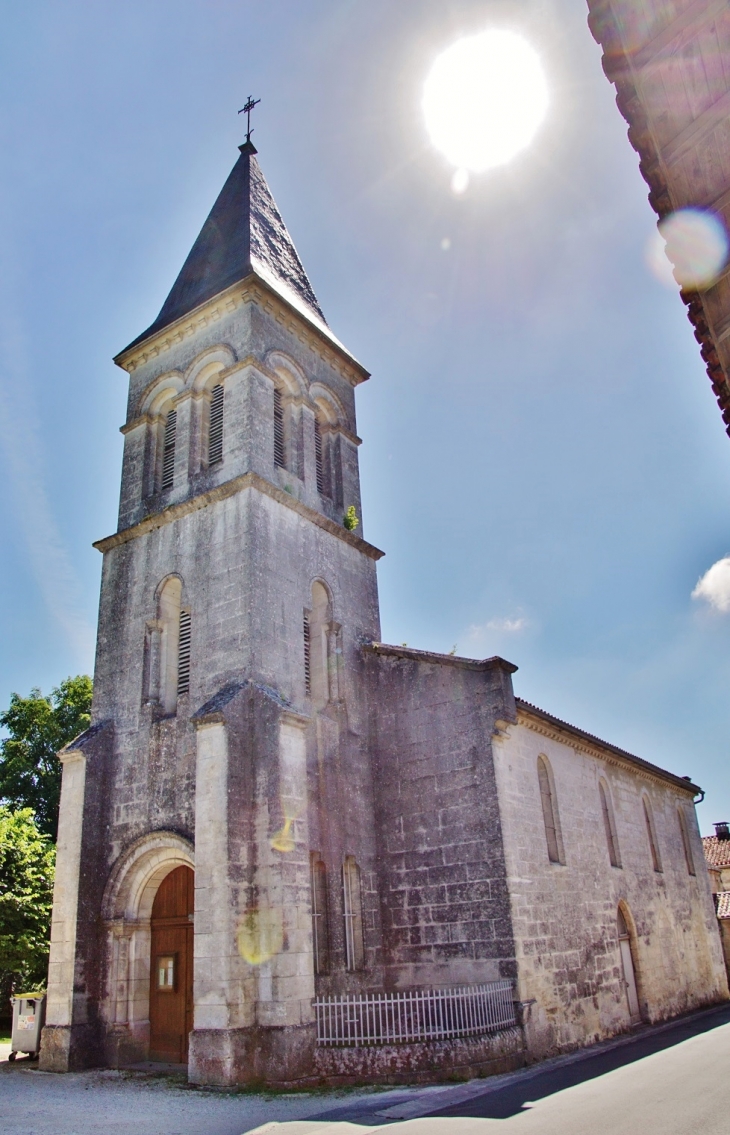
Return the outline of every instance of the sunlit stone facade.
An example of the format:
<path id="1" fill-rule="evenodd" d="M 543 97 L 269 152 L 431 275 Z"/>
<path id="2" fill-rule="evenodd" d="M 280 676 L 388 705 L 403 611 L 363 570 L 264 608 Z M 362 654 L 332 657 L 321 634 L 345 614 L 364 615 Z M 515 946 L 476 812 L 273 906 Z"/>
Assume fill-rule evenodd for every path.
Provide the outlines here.
<path id="1" fill-rule="evenodd" d="M 129 1065 L 161 1051 L 177 1053 L 195 1082 L 216 1084 L 428 1077 L 493 1071 L 565 1049 L 726 998 L 727 984 L 706 874 L 690 867 L 703 858 L 692 804 L 697 788 L 515 700 L 511 664 L 499 658 L 477 661 L 381 644 L 375 564 L 381 553 L 361 536 L 354 389 L 368 374 L 329 331 L 249 145 L 244 150 L 157 321 L 117 358 L 130 380 L 118 532 L 97 544 L 104 557 L 92 725 L 65 753 L 47 1021 L 40 1060 L 46 1069 Z M 448 1000 L 458 988 L 508 981 L 509 1018 L 497 1031 L 367 1047 L 318 1044 L 315 1001 L 337 996 L 435 990 Z M 193 870 L 194 912 L 173 906 Z M 160 904 L 161 886 L 175 871 L 184 882 Z M 644 800 L 649 800 L 654 834 L 649 842 Z M 343 523 L 351 505 L 359 522 Z"/>

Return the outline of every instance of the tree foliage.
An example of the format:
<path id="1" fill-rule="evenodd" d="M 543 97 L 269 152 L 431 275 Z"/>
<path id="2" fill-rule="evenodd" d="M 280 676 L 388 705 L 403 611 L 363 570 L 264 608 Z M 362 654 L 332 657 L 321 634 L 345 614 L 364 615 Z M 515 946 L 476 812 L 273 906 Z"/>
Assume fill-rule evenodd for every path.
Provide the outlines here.
<path id="1" fill-rule="evenodd" d="M 343 516 L 343 526 L 349 531 L 353 531 L 359 526 L 359 519 L 354 505 L 350 505 Z"/>
<path id="2" fill-rule="evenodd" d="M 25 699 L 13 693 L 9 708 L 0 714 L 0 724 L 10 734 L 0 742 L 0 802 L 15 810 L 32 808 L 40 831 L 56 840 L 61 777 L 61 766 L 56 754 L 89 725 L 92 690 L 91 677 L 80 675 L 63 681 L 46 697 L 35 687 Z"/>
<path id="3" fill-rule="evenodd" d="M 0 996 L 5 1003 L 13 985 L 18 993 L 45 986 L 48 962 L 51 912 L 55 859 L 55 848 L 49 837 L 40 832 L 30 808 L 15 811 L 0 805 Z"/>

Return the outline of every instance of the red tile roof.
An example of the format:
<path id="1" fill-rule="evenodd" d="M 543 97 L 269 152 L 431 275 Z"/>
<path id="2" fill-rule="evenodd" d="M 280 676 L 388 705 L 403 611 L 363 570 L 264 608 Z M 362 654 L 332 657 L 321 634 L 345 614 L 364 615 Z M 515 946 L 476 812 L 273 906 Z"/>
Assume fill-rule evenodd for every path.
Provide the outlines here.
<path id="1" fill-rule="evenodd" d="M 721 919 L 730 918 L 730 892 L 721 892 L 716 895 L 716 909 L 717 917 Z"/>
<path id="2" fill-rule="evenodd" d="M 730 840 L 720 840 L 715 836 L 703 837 L 703 843 L 705 858 L 709 867 L 730 867 Z"/>

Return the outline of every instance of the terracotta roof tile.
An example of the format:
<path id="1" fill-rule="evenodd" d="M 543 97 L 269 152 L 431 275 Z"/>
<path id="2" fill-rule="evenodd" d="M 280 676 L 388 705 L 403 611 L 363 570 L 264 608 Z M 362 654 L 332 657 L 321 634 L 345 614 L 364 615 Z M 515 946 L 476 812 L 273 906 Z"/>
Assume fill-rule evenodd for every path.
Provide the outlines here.
<path id="1" fill-rule="evenodd" d="M 730 892 L 719 892 L 715 897 L 716 901 L 716 907 L 717 917 L 721 919 L 730 918 Z"/>
<path id="2" fill-rule="evenodd" d="M 711 867 L 730 867 L 730 840 L 720 840 L 715 836 L 703 837 L 703 845 L 706 862 Z"/>

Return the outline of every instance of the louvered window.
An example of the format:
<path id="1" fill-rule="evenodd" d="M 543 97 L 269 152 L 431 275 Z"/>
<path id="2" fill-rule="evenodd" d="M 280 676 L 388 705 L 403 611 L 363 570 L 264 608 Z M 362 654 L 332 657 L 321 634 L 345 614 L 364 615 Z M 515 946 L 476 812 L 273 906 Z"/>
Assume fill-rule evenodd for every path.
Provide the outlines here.
<path id="1" fill-rule="evenodd" d="M 162 472 L 162 481 L 161 486 L 163 490 L 173 487 L 174 475 L 176 432 L 176 410 L 171 410 L 167 416 L 165 425 Z"/>
<path id="2" fill-rule="evenodd" d="M 191 636 L 191 612 L 183 610 L 180 614 L 179 627 L 178 658 L 178 674 L 177 691 L 178 695 L 189 692 L 190 676 Z"/>
<path id="3" fill-rule="evenodd" d="M 305 688 L 307 695 L 311 695 L 311 637 L 309 615 L 305 612 L 303 619 L 303 635 L 304 657 Z"/>
<path id="4" fill-rule="evenodd" d="M 284 426 L 284 418 L 281 393 L 278 388 L 274 388 L 274 458 L 275 466 L 285 469 L 285 449 Z"/>
<path id="5" fill-rule="evenodd" d="M 361 970 L 364 960 L 363 928 L 360 869 L 353 856 L 346 856 L 342 869 L 343 889 L 343 909 L 345 928 L 346 958 L 346 968 L 350 971 Z"/>
<path id="6" fill-rule="evenodd" d="M 209 416 L 208 461 L 209 467 L 223 460 L 223 425 L 224 403 L 224 388 L 222 384 L 217 384 L 212 388 Z"/>
<path id="7" fill-rule="evenodd" d="M 315 974 L 325 974 L 329 968 L 329 943 L 327 901 L 327 881 L 325 865 L 317 853 L 312 853 L 310 858 L 311 872 L 311 891 L 313 932 L 314 964 Z"/>
<path id="8" fill-rule="evenodd" d="M 324 495 L 325 490 L 323 456 L 323 448 L 321 430 L 319 421 L 315 417 L 314 428 L 315 458 L 317 491 L 320 495 Z"/>

